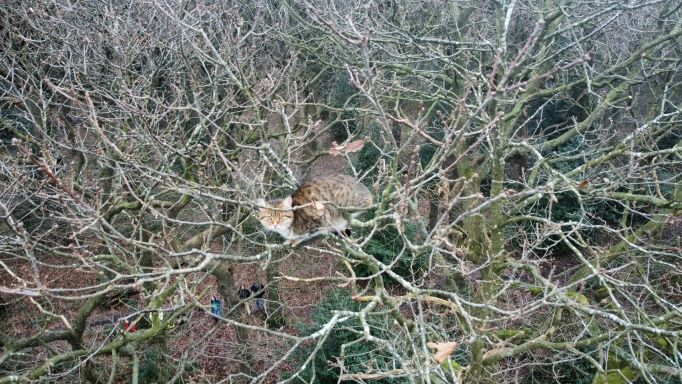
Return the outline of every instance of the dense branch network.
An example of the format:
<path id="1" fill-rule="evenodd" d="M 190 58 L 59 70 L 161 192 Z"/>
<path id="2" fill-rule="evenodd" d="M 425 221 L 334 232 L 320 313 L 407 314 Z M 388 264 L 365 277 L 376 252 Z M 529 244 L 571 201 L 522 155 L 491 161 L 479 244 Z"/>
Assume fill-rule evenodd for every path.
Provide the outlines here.
<path id="1" fill-rule="evenodd" d="M 0 4 L 0 300 L 0 344 L 0 382 L 72 380 L 79 375 L 92 382 L 121 379 L 174 381 L 198 379 L 256 382 L 306 382 L 348 380 L 363 382 L 533 382 L 682 382 L 681 322 L 682 142 L 681 8 L 670 1 L 492 1 L 488 2 L 332 1 L 179 2 L 159 0 L 105 3 L 60 0 L 29 5 L 17 0 Z M 351 175 L 373 191 L 375 206 L 352 223 L 352 239 L 325 234 L 294 248 L 260 227 L 254 213 L 259 198 L 285 196 L 307 177 L 332 173 Z M 257 276 L 265 282 L 268 306 L 264 320 L 243 310 L 254 302 L 238 297 L 239 280 Z M 226 305 L 224 313 L 211 314 L 206 302 L 217 291 Z M 147 326 L 131 334 L 116 324 L 143 319 Z M 211 344 L 222 337 L 227 348 Z M 217 349 L 219 365 L 210 362 Z"/>

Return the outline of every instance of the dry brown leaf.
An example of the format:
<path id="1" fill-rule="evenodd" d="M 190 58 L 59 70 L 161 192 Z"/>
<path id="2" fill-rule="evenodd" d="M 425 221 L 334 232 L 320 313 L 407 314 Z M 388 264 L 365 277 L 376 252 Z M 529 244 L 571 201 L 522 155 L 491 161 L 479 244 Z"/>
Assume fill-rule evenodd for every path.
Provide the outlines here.
<path id="1" fill-rule="evenodd" d="M 365 143 L 365 140 L 362 139 L 350 142 L 344 144 L 338 144 L 334 141 L 331 148 L 329 149 L 328 153 L 332 155 L 340 155 L 346 153 L 351 153 L 360 151 L 363 147 Z"/>
<path id="2" fill-rule="evenodd" d="M 437 350 L 434 354 L 434 359 L 440 364 L 448 358 L 454 351 L 457 345 L 457 342 L 436 343 L 432 342 L 428 342 L 427 345 L 428 347 Z"/>

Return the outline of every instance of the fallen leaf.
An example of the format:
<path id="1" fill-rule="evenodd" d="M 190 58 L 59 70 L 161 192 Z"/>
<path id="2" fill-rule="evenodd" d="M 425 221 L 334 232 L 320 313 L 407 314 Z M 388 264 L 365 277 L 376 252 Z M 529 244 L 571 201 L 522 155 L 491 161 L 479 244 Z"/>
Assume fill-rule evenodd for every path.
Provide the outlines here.
<path id="1" fill-rule="evenodd" d="M 434 359 L 440 364 L 448 358 L 454 351 L 457 345 L 457 342 L 436 343 L 432 342 L 428 342 L 427 345 L 428 347 L 437 350 L 434 354 Z"/>
<path id="2" fill-rule="evenodd" d="M 351 153 L 360 151 L 363 147 L 365 143 L 365 140 L 362 139 L 350 142 L 344 144 L 338 144 L 334 141 L 331 148 L 329 149 L 328 153 L 332 155 L 340 155 L 346 153 Z"/>

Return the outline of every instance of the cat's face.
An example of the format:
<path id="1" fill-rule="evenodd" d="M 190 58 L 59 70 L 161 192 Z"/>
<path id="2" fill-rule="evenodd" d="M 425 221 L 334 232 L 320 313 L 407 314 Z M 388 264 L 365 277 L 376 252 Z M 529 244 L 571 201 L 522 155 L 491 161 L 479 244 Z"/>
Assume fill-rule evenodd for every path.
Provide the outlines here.
<path id="1" fill-rule="evenodd" d="M 258 199 L 256 203 L 259 207 L 258 218 L 260 222 L 266 230 L 274 231 L 280 233 L 283 237 L 288 238 L 290 230 L 294 217 L 294 213 L 291 207 L 292 200 L 290 196 L 281 200 L 266 201 L 262 199 Z"/>

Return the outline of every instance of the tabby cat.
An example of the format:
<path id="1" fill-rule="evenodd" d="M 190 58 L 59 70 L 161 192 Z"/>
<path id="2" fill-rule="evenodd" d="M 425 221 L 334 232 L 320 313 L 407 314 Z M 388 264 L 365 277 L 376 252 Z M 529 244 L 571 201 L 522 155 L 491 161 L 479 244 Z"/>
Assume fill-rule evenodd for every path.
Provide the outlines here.
<path id="1" fill-rule="evenodd" d="M 307 239 L 316 235 L 335 231 L 340 234 L 346 230 L 351 219 L 358 216 L 361 212 L 372 205 L 372 196 L 367 187 L 357 181 L 353 177 L 345 175 L 334 175 L 315 177 L 306 181 L 290 196 L 280 199 L 269 201 L 259 199 L 255 202 L 259 207 L 258 218 L 265 229 L 276 232 L 286 239 L 288 243 L 294 246 Z"/>

